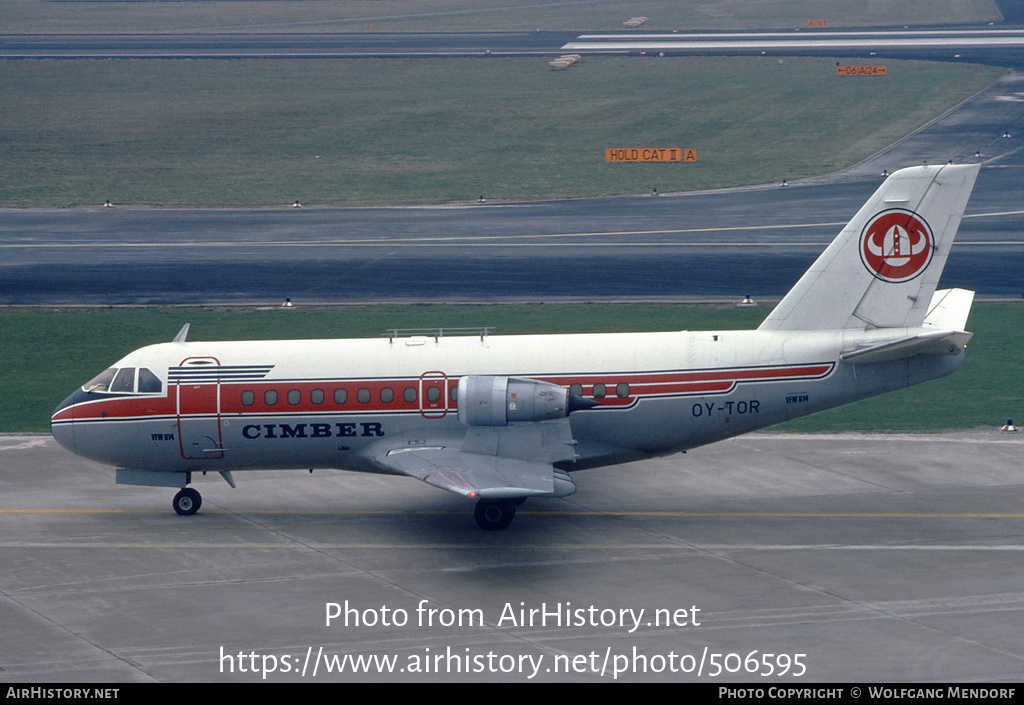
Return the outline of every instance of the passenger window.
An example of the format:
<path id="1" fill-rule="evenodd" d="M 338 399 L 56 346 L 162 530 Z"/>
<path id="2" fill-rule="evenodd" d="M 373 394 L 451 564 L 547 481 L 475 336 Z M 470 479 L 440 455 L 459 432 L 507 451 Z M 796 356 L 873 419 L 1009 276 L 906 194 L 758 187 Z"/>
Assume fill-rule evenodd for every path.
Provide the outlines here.
<path id="1" fill-rule="evenodd" d="M 117 372 L 116 368 L 109 368 L 88 382 L 83 386 L 83 390 L 87 392 L 105 392 L 109 391 L 110 384 Z"/>
<path id="2" fill-rule="evenodd" d="M 457 402 L 458 396 L 458 385 L 451 387 L 449 391 L 449 397 L 452 402 Z"/>
<path id="3" fill-rule="evenodd" d="M 582 396 L 583 392 L 582 384 L 571 384 L 569 388 L 570 394 L 577 396 Z"/>
<path id="4" fill-rule="evenodd" d="M 135 392 L 135 368 L 129 367 L 127 368 L 122 368 L 117 374 L 110 386 L 110 392 Z"/>
<path id="5" fill-rule="evenodd" d="M 241 403 L 245 406 L 252 406 L 255 402 L 255 393 L 250 390 L 244 390 L 241 395 Z"/>
<path id="6" fill-rule="evenodd" d="M 392 403 L 394 399 L 394 389 L 390 387 L 382 388 L 380 394 L 381 402 L 386 403 Z"/>
<path id="7" fill-rule="evenodd" d="M 291 405 L 298 405 L 301 401 L 301 391 L 292 389 L 288 392 L 287 397 L 288 403 Z"/>
<path id="8" fill-rule="evenodd" d="M 158 393 L 162 391 L 162 383 L 158 377 L 151 371 L 147 368 L 140 368 L 138 378 L 138 392 L 143 393 Z"/>
<path id="9" fill-rule="evenodd" d="M 324 391 L 320 389 L 313 389 L 310 394 L 310 399 L 311 403 L 318 405 L 324 403 L 325 398 Z"/>
<path id="10" fill-rule="evenodd" d="M 630 389 L 628 383 L 619 383 L 616 387 L 616 393 L 617 397 L 622 398 L 627 398 L 630 393 Z"/>
<path id="11" fill-rule="evenodd" d="M 438 402 L 441 397 L 441 393 L 439 388 L 435 386 L 427 387 L 427 392 L 426 396 L 428 401 L 434 403 Z"/>
<path id="12" fill-rule="evenodd" d="M 604 398 L 606 395 L 606 385 L 602 383 L 597 383 L 593 385 L 593 396 L 596 398 Z"/>
<path id="13" fill-rule="evenodd" d="M 403 397 L 405 402 L 409 403 L 413 403 L 417 401 L 417 390 L 413 387 L 406 387 L 403 392 Z"/>
<path id="14" fill-rule="evenodd" d="M 343 388 L 338 388 L 334 390 L 334 402 L 339 405 L 347 403 L 347 390 Z"/>
<path id="15" fill-rule="evenodd" d="M 360 388 L 357 392 L 357 401 L 362 404 L 370 403 L 371 398 L 371 391 L 367 388 Z"/>
<path id="16" fill-rule="evenodd" d="M 266 405 L 271 406 L 276 405 L 278 398 L 278 394 L 276 390 L 266 390 L 264 396 L 264 401 Z"/>

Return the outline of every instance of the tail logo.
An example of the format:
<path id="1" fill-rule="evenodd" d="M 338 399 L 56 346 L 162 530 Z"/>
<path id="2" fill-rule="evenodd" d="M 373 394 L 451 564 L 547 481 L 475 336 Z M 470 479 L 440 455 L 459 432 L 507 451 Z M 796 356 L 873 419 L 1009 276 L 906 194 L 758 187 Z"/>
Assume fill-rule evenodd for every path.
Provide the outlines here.
<path id="1" fill-rule="evenodd" d="M 915 278 L 925 270 L 931 261 L 934 248 L 934 239 L 930 228 L 921 217 L 910 211 L 894 209 L 880 213 L 870 220 L 862 234 L 860 242 L 860 252 L 863 263 L 876 278 L 893 283 L 902 283 Z"/>

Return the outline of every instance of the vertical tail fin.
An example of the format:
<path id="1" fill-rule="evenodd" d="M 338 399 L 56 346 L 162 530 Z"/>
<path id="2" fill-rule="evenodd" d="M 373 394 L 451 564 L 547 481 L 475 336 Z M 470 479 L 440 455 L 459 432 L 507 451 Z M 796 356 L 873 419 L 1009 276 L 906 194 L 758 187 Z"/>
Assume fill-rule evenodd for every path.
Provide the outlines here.
<path id="1" fill-rule="evenodd" d="M 914 166 L 893 173 L 866 203 L 760 326 L 760 330 L 820 330 L 916 327 L 922 325 L 981 165 Z"/>

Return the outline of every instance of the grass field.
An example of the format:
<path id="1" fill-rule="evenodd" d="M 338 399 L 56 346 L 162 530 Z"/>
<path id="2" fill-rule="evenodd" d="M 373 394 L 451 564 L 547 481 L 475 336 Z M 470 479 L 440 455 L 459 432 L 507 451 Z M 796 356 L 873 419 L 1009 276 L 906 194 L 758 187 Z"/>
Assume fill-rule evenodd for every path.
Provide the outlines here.
<path id="1" fill-rule="evenodd" d="M 768 314 L 768 308 L 746 309 L 661 305 L 520 305 L 464 306 L 423 305 L 419 306 L 358 306 L 337 308 L 245 311 L 190 308 L 90 309 L 0 309 L 0 357 L 4 362 L 0 374 L 0 432 L 45 432 L 52 409 L 69 393 L 133 349 L 152 343 L 169 341 L 186 321 L 191 323 L 190 340 L 357 337 L 375 337 L 392 327 L 444 326 L 448 327 L 493 326 L 495 334 L 752 329 Z M 793 422 L 777 428 L 805 432 L 844 431 L 925 431 L 1000 425 L 1018 413 L 1022 398 L 1018 356 L 1024 345 L 1024 305 L 1004 303 L 979 303 L 975 305 L 967 328 L 975 333 L 963 366 L 953 376 Z"/>
<path id="2" fill-rule="evenodd" d="M 829 59 L 723 58 L 606 58 L 588 58 L 568 71 L 552 71 L 543 58 L 177 61 L 105 60 L 0 62 L 0 159 L 0 207 L 142 204 L 158 206 L 255 206 L 288 204 L 297 199 L 308 205 L 467 201 L 477 199 L 526 199 L 675 191 L 772 182 L 834 171 L 866 157 L 990 84 L 1004 72 L 992 67 L 921 62 L 892 62 L 886 77 L 840 78 Z M 605 163 L 604 148 L 619 146 L 671 146 L 696 148 L 698 163 L 650 164 Z"/>
<path id="3" fill-rule="evenodd" d="M 38 33 L 180 32 L 185 31 L 246 32 L 257 31 L 282 32 L 416 32 L 558 30 L 621 30 L 627 19 L 640 14 L 649 18 L 643 29 L 663 30 L 792 28 L 807 27 L 807 19 L 827 19 L 830 27 L 855 27 L 981 23 L 1002 19 L 992 0 L 890 0 L 860 3 L 843 0 L 650 0 L 557 0 L 521 3 L 504 0 L 244 0 L 147 1 L 95 0 L 88 2 L 54 2 L 46 0 L 4 0 L 4 31 Z"/>

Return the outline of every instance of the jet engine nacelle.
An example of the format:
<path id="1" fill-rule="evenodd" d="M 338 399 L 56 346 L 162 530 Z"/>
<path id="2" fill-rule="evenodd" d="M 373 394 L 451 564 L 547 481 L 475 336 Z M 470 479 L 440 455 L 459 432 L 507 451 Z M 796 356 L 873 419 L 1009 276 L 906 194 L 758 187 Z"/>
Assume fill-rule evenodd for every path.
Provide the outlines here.
<path id="1" fill-rule="evenodd" d="M 458 416 L 461 423 L 472 426 L 504 426 L 512 422 L 536 422 L 568 417 L 570 410 L 570 395 L 568 389 L 550 383 L 527 379 L 498 376 L 463 376 L 458 382 Z"/>

